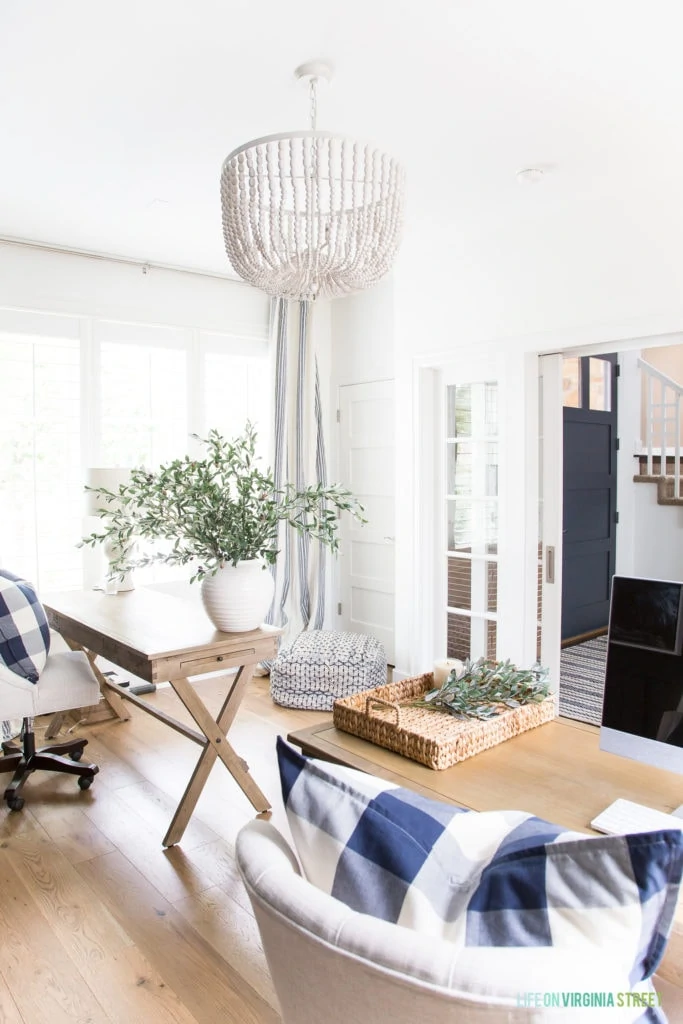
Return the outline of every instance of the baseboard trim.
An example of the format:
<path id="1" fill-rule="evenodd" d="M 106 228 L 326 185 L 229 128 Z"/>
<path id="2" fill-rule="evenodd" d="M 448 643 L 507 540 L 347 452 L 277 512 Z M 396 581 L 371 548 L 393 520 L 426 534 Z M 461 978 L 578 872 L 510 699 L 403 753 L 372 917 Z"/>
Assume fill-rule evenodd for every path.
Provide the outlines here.
<path id="1" fill-rule="evenodd" d="M 566 639 L 561 642 L 561 650 L 598 637 L 607 634 L 608 630 L 607 626 L 572 637 Z"/>

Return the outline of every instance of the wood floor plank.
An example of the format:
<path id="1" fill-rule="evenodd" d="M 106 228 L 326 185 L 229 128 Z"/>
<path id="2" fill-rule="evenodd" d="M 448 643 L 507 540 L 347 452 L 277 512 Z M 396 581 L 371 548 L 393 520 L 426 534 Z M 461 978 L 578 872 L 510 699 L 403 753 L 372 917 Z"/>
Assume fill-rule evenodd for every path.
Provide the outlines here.
<path id="1" fill-rule="evenodd" d="M 24 1024 L 75 1024 L 104 1024 L 111 1020 L 52 929 L 47 926 L 30 893 L 10 864 L 4 849 L 0 858 L 0 890 L 5 896 L 0 902 L 0 970 Z"/>
<path id="2" fill-rule="evenodd" d="M 0 1024 L 23 1024 L 23 1020 L 5 979 L 0 971 Z"/>
<path id="3" fill-rule="evenodd" d="M 187 853 L 188 857 L 206 877 L 211 879 L 212 886 L 218 886 L 247 912 L 251 913 L 251 906 L 248 895 L 241 878 L 236 864 L 234 846 L 225 840 L 218 841 L 192 850 Z"/>
<path id="4" fill-rule="evenodd" d="M 264 999 L 278 1012 L 279 1007 L 270 976 L 257 925 L 251 909 L 247 910 L 219 887 L 215 887 L 177 902 L 173 905 L 185 918 L 239 974 Z"/>
<path id="5" fill-rule="evenodd" d="M 214 882 L 202 874 L 193 864 L 177 854 L 174 849 L 166 851 L 161 844 L 163 835 L 142 816 L 137 814 L 119 796 L 117 790 L 97 793 L 91 803 L 83 810 L 102 834 L 120 850 L 124 850 L 128 858 L 159 892 L 171 900 L 179 899 L 210 887 Z"/>
<path id="6" fill-rule="evenodd" d="M 71 863 L 75 863 L 108 853 L 113 852 L 116 848 L 93 823 L 84 812 L 81 806 L 75 806 L 73 802 L 60 802 L 54 805 L 49 803 L 33 804 L 34 812 L 45 832 L 55 843 Z"/>
<path id="7" fill-rule="evenodd" d="M 29 807 L 25 807 L 21 812 L 13 812 L 9 810 L 3 800 L 0 806 L 0 840 L 28 831 L 41 830 L 41 826 L 38 820 Z"/>
<path id="8" fill-rule="evenodd" d="M 110 1019 L 121 1024 L 155 1024 L 197 1024 L 175 993 L 158 975 L 133 943 L 126 930 L 110 913 L 83 878 L 48 837 L 26 834 L 7 842 L 5 848 L 6 859 L 32 896 L 44 918 L 44 927 L 55 934 L 88 985 L 105 1007 Z"/>
<path id="9" fill-rule="evenodd" d="M 116 853 L 81 864 L 79 870 L 125 928 L 137 945 L 144 949 L 156 970 L 170 984 L 200 1024 L 215 1024 L 220 1021 L 234 1021 L 240 1024 L 275 1024 L 279 1019 L 278 1015 L 183 917 L 122 854 Z"/>
<path id="10" fill-rule="evenodd" d="M 146 781 L 117 790 L 117 797 L 144 819 L 162 838 L 175 812 L 178 800 Z M 188 824 L 182 838 L 183 849 L 187 851 L 216 841 L 220 837 L 198 817 L 194 817 Z"/>

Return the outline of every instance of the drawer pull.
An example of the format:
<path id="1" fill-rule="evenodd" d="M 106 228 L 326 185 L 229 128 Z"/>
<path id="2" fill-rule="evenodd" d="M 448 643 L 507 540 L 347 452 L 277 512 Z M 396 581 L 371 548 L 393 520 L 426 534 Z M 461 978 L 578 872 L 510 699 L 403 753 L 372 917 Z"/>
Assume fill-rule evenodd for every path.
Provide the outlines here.
<path id="1" fill-rule="evenodd" d="M 221 662 L 224 660 L 223 656 L 217 656 L 217 659 L 215 659 L 219 662 Z"/>

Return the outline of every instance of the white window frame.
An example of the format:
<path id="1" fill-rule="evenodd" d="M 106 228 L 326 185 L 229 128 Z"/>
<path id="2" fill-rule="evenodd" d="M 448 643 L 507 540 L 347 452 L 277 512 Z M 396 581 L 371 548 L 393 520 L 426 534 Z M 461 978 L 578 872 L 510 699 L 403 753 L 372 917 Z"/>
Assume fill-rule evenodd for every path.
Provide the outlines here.
<path id="1" fill-rule="evenodd" d="M 186 352 L 188 454 L 197 453 L 197 443 L 190 438 L 192 434 L 202 435 L 211 425 L 203 423 L 204 356 L 210 352 L 220 352 L 256 361 L 263 361 L 263 370 L 270 381 L 272 372 L 272 354 L 268 324 L 240 325 L 240 333 L 215 332 L 186 327 L 145 323 L 109 318 L 67 315 L 0 308 L 0 333 L 25 336 L 29 340 L 69 339 L 78 341 L 80 354 L 80 424 L 81 434 L 80 457 L 83 481 L 86 469 L 101 464 L 101 345 L 105 342 L 179 349 Z M 260 434 L 270 442 L 272 410 L 269 405 L 260 424 Z"/>

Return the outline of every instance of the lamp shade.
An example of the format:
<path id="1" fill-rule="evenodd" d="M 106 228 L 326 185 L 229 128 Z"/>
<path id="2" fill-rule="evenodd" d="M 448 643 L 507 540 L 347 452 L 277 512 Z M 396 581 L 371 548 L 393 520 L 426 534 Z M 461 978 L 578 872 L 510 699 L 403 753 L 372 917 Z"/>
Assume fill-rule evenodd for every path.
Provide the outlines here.
<path id="1" fill-rule="evenodd" d="M 91 488 L 105 488 L 117 495 L 120 486 L 125 486 L 130 482 L 132 470 L 125 468 L 91 468 L 86 470 L 86 487 Z M 100 510 L 114 511 L 120 504 L 115 501 L 107 501 L 103 496 L 96 494 L 91 491 L 86 491 L 86 515 L 97 516 Z"/>

